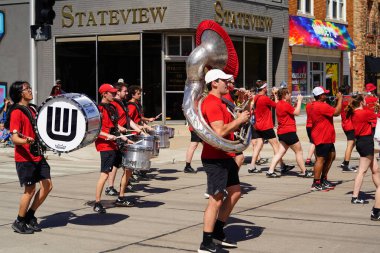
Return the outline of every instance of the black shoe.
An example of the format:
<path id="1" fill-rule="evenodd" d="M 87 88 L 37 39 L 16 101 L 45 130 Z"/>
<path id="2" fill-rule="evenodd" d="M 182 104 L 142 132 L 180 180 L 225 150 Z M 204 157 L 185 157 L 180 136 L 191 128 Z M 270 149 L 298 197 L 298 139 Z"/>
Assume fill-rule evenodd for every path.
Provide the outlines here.
<path id="1" fill-rule="evenodd" d="M 128 200 L 125 198 L 120 198 L 119 196 L 115 202 L 115 206 L 124 207 L 133 207 L 135 206 L 135 202 Z"/>
<path id="2" fill-rule="evenodd" d="M 198 253 L 206 253 L 210 252 L 214 253 L 217 252 L 221 252 L 217 250 L 219 249 L 218 248 L 214 242 L 212 242 L 208 244 L 203 244 L 203 243 L 202 241 L 201 246 L 199 246 Z"/>
<path id="3" fill-rule="evenodd" d="M 137 175 L 139 180 L 150 180 L 150 178 L 147 174 L 147 171 L 136 171 L 136 175 Z"/>
<path id="4" fill-rule="evenodd" d="M 285 173 L 293 169 L 294 168 L 296 167 L 293 165 L 287 165 L 283 164 L 285 165 L 281 166 L 281 173 Z"/>
<path id="5" fill-rule="evenodd" d="M 349 172 L 353 173 L 358 171 L 357 170 L 355 167 L 350 167 L 346 165 L 341 164 L 343 165 L 339 166 L 342 168 L 342 172 L 345 173 L 351 173 Z"/>
<path id="6" fill-rule="evenodd" d="M 125 191 L 132 192 L 136 192 L 132 184 L 129 182 L 126 187 Z"/>
<path id="7" fill-rule="evenodd" d="M 28 227 L 34 231 L 35 232 L 41 232 L 42 230 L 39 225 L 37 221 L 37 219 L 38 218 L 34 217 L 32 218 L 31 218 L 29 222 L 26 223 Z"/>
<path id="8" fill-rule="evenodd" d="M 11 226 L 14 231 L 21 234 L 33 234 L 34 232 L 34 230 L 28 227 L 25 222 L 18 221 L 17 218 L 12 225 L 13 226 Z"/>
<path id="9" fill-rule="evenodd" d="M 262 165 L 268 163 L 268 159 L 266 158 L 260 158 L 259 160 L 254 163 L 257 165 Z"/>
<path id="10" fill-rule="evenodd" d="M 309 170 L 306 170 L 304 174 L 299 174 L 297 175 L 298 177 L 309 178 L 313 177 L 313 172 Z"/>
<path id="11" fill-rule="evenodd" d="M 353 204 L 367 204 L 370 202 L 363 199 L 359 199 L 358 197 L 352 197 L 351 202 Z"/>
<path id="12" fill-rule="evenodd" d="M 105 190 L 105 194 L 109 196 L 118 196 L 119 194 L 118 190 L 117 192 L 113 187 L 107 187 Z"/>
<path id="13" fill-rule="evenodd" d="M 101 214 L 106 213 L 106 210 L 100 202 L 96 202 L 93 209 L 94 211 Z"/>
<path id="14" fill-rule="evenodd" d="M 250 173 L 261 173 L 263 172 L 259 169 L 255 168 L 249 168 L 248 171 Z"/>
<path id="15" fill-rule="evenodd" d="M 272 173 L 268 171 L 266 174 L 266 177 L 271 178 L 278 178 L 282 176 L 279 175 L 275 173 L 277 172 L 272 172 Z"/>
<path id="16" fill-rule="evenodd" d="M 190 166 L 185 166 L 184 171 L 184 173 L 195 173 L 193 174 L 197 173 L 197 170 L 194 169 Z"/>
<path id="17" fill-rule="evenodd" d="M 326 179 L 322 179 L 321 182 L 324 187 L 328 189 L 334 189 L 335 187 L 335 185 Z"/>
<path id="18" fill-rule="evenodd" d="M 315 163 L 310 160 L 309 161 L 305 161 L 305 166 L 308 167 L 313 167 Z"/>
<path id="19" fill-rule="evenodd" d="M 139 177 L 138 176 L 133 174 L 129 179 L 130 182 L 137 183 L 139 182 Z"/>
<path id="20" fill-rule="evenodd" d="M 223 238 L 214 238 L 213 241 L 214 243 L 223 247 L 230 248 L 237 248 L 237 242 L 229 240 L 225 237 Z"/>
<path id="21" fill-rule="evenodd" d="M 371 215 L 371 220 L 376 221 L 380 221 L 380 213 L 379 211 L 376 215 L 375 213 L 373 209 L 372 208 Z"/>
<path id="22" fill-rule="evenodd" d="M 329 189 L 325 187 L 325 186 L 321 184 L 313 183 L 311 189 L 311 191 L 322 191 L 326 192 L 330 190 Z"/>

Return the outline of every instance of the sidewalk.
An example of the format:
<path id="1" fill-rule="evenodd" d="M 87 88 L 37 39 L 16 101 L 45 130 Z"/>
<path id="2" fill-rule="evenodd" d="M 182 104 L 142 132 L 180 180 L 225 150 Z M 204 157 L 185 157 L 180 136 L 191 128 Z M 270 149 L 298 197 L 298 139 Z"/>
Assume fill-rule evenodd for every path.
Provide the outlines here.
<path id="1" fill-rule="evenodd" d="M 99 156 L 93 145 L 59 157 L 49 152 L 48 161 L 52 170 L 54 188 L 44 204 L 36 213 L 44 232 L 28 235 L 15 234 L 10 227 L 17 214 L 18 204 L 22 189 L 15 178 L 15 170 L 12 149 L 0 149 L 0 214 L 0 252 L 12 253 L 25 252 L 47 253 L 54 252 L 104 252 L 163 253 L 196 252 L 202 237 L 202 226 L 203 212 L 207 202 L 203 196 L 206 186 L 205 173 L 201 170 L 196 174 L 186 174 L 182 172 L 190 135 L 186 126 L 174 125 L 175 135 L 169 149 L 161 149 L 159 157 L 152 159 L 152 167 L 156 169 L 150 176 L 150 181 L 141 181 L 136 187 L 138 192 L 126 194 L 137 201 L 137 206 L 132 208 L 113 207 L 114 197 L 103 196 L 103 203 L 107 208 L 107 214 L 101 215 L 94 213 L 91 206 L 94 200 L 96 182 L 99 176 Z M 374 200 L 374 188 L 370 174 L 366 175 L 362 189 L 364 196 L 370 203 L 366 205 L 351 205 L 350 198 L 355 174 L 342 172 L 337 166 L 341 162 L 346 142 L 341 128 L 337 124 L 337 157 L 331 169 L 330 179 L 338 183 L 335 190 L 327 192 L 309 192 L 312 180 L 296 177 L 297 168 L 279 179 L 267 179 L 264 174 L 247 174 L 248 165 L 243 165 L 239 173 L 244 195 L 235 208 L 226 228 L 227 235 L 238 242 L 238 248 L 230 250 L 231 253 L 266 252 L 302 253 L 306 252 L 325 253 L 335 252 L 342 253 L 357 253 L 378 252 L 380 247 L 379 235 L 380 223 L 371 221 L 369 217 Z M 298 125 L 298 133 L 305 151 L 308 145 L 304 123 Z M 193 167 L 200 167 L 200 146 L 194 156 Z M 269 145 L 264 145 L 263 157 L 271 158 L 273 154 Z M 293 154 L 289 151 L 285 159 L 289 163 L 295 163 Z M 358 164 L 357 155 L 354 151 L 352 165 Z M 250 146 L 244 155 L 250 156 L 253 150 Z M 121 174 L 119 170 L 116 181 L 119 182 Z"/>

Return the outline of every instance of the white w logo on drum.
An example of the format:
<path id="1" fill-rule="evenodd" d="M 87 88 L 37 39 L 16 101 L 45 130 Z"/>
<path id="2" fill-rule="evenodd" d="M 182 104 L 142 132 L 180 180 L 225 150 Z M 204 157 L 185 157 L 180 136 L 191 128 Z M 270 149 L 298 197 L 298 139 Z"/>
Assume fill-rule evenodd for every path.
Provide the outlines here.
<path id="1" fill-rule="evenodd" d="M 78 110 L 65 108 L 56 107 L 48 106 L 47 111 L 47 124 L 46 128 L 48 136 L 53 140 L 64 141 L 68 142 L 73 140 L 75 138 L 77 129 L 77 118 Z"/>

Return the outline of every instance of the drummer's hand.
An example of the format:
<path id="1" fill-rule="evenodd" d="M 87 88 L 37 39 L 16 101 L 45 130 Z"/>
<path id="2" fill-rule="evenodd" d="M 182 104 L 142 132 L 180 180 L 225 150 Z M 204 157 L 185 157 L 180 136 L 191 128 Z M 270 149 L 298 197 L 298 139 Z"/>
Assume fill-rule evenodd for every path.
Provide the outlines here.
<path id="1" fill-rule="evenodd" d="M 127 144 L 134 144 L 135 142 L 129 139 L 127 139 Z"/>
<path id="2" fill-rule="evenodd" d="M 35 140 L 34 139 L 30 137 L 26 137 L 26 144 L 30 144 L 34 143 Z"/>
<path id="3" fill-rule="evenodd" d="M 115 135 L 108 134 L 106 140 L 116 140 L 117 139 Z"/>
<path id="4" fill-rule="evenodd" d="M 125 142 L 128 142 L 129 140 L 127 137 L 123 136 L 122 136 L 119 138 Z"/>
<path id="5" fill-rule="evenodd" d="M 145 124 L 143 127 L 145 129 L 149 131 L 153 131 L 153 128 L 152 128 L 148 125 Z"/>
<path id="6" fill-rule="evenodd" d="M 148 118 L 148 121 L 151 122 L 155 121 L 156 118 L 152 117 L 153 118 Z"/>
<path id="7" fill-rule="evenodd" d="M 126 133 L 127 131 L 127 129 L 121 126 L 118 127 L 120 132 L 122 133 Z"/>

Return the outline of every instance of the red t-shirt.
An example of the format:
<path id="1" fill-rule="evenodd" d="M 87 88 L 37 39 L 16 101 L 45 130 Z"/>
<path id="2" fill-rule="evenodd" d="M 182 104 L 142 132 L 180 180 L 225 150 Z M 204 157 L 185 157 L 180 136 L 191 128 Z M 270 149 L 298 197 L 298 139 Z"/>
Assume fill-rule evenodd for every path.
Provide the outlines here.
<path id="1" fill-rule="evenodd" d="M 356 136 L 368 136 L 372 134 L 372 122 L 377 120 L 377 118 L 374 112 L 370 110 L 366 109 L 357 109 L 352 116 L 352 123 L 354 127 L 355 135 Z"/>
<path id="2" fill-rule="evenodd" d="M 233 119 L 231 114 L 227 110 L 226 104 L 222 103 L 221 99 L 211 94 L 209 94 L 205 99 L 202 104 L 201 110 L 204 118 L 206 122 L 210 125 L 210 123 L 217 121 L 222 121 L 226 124 L 230 123 Z M 235 157 L 235 153 L 229 153 L 214 147 L 205 142 L 204 143 L 201 156 L 202 159 L 224 159 L 228 158 Z M 234 140 L 234 133 L 229 133 L 225 138 L 229 140 Z"/>
<path id="3" fill-rule="evenodd" d="M 121 126 L 125 126 L 127 122 L 126 112 L 125 111 L 121 105 L 117 102 L 116 101 L 112 101 L 111 104 L 115 106 L 117 110 L 119 118 L 118 123 Z"/>
<path id="4" fill-rule="evenodd" d="M 273 124 L 271 108 L 275 108 L 276 107 L 276 103 L 270 99 L 270 98 L 265 95 L 256 95 L 254 100 L 255 102 L 255 108 L 254 112 L 256 119 L 255 129 L 261 131 L 267 130 L 269 129 L 273 129 L 274 125 Z"/>
<path id="5" fill-rule="evenodd" d="M 352 124 L 351 118 L 347 118 L 346 115 L 347 114 L 345 110 L 349 103 L 349 100 L 345 99 L 344 99 L 342 103 L 341 116 L 341 124 L 344 131 L 350 131 L 354 129 L 353 125 Z"/>
<path id="6" fill-rule="evenodd" d="M 134 123 L 139 124 L 141 121 L 141 116 L 143 115 L 140 115 L 137 107 L 135 106 L 137 105 L 132 104 L 128 104 L 128 112 L 129 116 Z"/>
<path id="7" fill-rule="evenodd" d="M 312 127 L 311 114 L 310 116 L 311 112 L 311 106 L 313 102 L 307 104 L 305 109 L 306 109 L 307 120 L 306 121 L 306 126 L 307 128 L 311 128 Z"/>
<path id="8" fill-rule="evenodd" d="M 311 135 L 315 145 L 335 143 L 335 131 L 333 123 L 333 117 L 335 110 L 335 108 L 331 106 L 324 102 L 316 101 L 312 103 L 311 110 L 311 116 L 312 126 Z"/>
<path id="9" fill-rule="evenodd" d="M 277 134 L 283 134 L 291 132 L 296 132 L 296 124 L 295 120 L 294 115 L 295 108 L 289 103 L 283 100 L 282 100 L 277 103 L 276 109 L 276 113 L 278 122 Z"/>
<path id="10" fill-rule="evenodd" d="M 375 106 L 378 101 L 378 98 L 373 96 L 366 96 L 365 98 L 366 104 L 367 105 L 363 108 L 366 109 L 370 110 L 374 112 L 375 110 Z M 371 121 L 372 127 L 376 127 L 377 121 L 377 119 Z"/>
<path id="11" fill-rule="evenodd" d="M 96 150 L 99 151 L 104 151 L 117 150 L 117 146 L 115 141 L 109 140 L 107 140 L 105 136 L 103 136 L 99 135 L 96 140 L 95 142 Z M 101 131 L 109 134 L 111 129 L 112 127 L 113 129 L 114 125 L 107 111 L 103 106 L 99 105 L 98 106 L 99 110 L 102 115 L 102 124 Z"/>
<path id="12" fill-rule="evenodd" d="M 15 130 L 25 136 L 30 137 L 36 140 L 36 135 L 33 128 L 32 124 L 27 116 L 19 109 L 15 109 L 11 114 L 10 121 L 10 131 L 11 133 Z M 42 160 L 42 156 L 35 156 L 30 153 L 30 144 L 25 144 L 21 145 L 15 145 L 15 162 L 38 162 Z M 34 111 L 29 109 L 34 117 L 35 117 Z"/>

